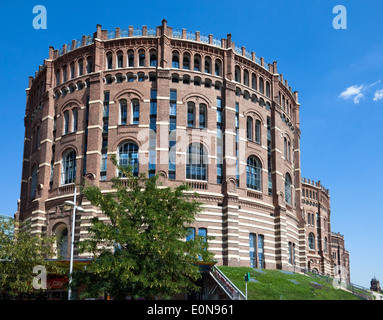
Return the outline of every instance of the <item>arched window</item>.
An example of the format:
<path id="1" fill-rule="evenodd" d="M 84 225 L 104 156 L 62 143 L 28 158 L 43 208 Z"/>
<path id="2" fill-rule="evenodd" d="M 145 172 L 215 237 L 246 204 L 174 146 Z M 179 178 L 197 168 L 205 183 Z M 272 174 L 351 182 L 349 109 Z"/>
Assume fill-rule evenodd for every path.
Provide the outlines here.
<path id="1" fill-rule="evenodd" d="M 60 79 L 60 69 L 57 69 L 56 74 L 56 86 L 60 85 L 61 84 Z"/>
<path id="2" fill-rule="evenodd" d="M 202 129 L 206 128 L 207 124 L 207 108 L 205 104 L 200 104 L 199 109 L 199 128 Z"/>
<path id="3" fill-rule="evenodd" d="M 76 174 L 76 153 L 75 151 L 71 149 L 66 152 L 63 156 L 62 161 L 62 165 L 61 184 L 63 185 L 73 183 L 75 182 Z"/>
<path id="4" fill-rule="evenodd" d="M 128 53 L 128 67 L 134 67 L 134 52 L 133 50 L 129 50 Z"/>
<path id="5" fill-rule="evenodd" d="M 179 68 L 179 57 L 178 52 L 173 52 L 172 57 L 172 68 Z"/>
<path id="6" fill-rule="evenodd" d="M 64 117 L 63 120 L 64 118 L 63 134 L 65 134 L 69 133 L 69 112 L 67 109 L 64 113 Z"/>
<path id="7" fill-rule="evenodd" d="M 252 75 L 252 89 L 256 90 L 257 88 L 257 78 L 255 74 L 253 72 Z"/>
<path id="8" fill-rule="evenodd" d="M 63 259 L 68 258 L 68 230 L 65 226 L 61 226 L 57 228 L 56 227 L 55 235 L 56 233 L 57 243 L 56 241 L 57 249 L 57 255 L 59 259 Z"/>
<path id="9" fill-rule="evenodd" d="M 172 77 L 172 83 L 179 83 L 179 75 L 177 74 L 172 74 L 171 79 Z"/>
<path id="10" fill-rule="evenodd" d="M 314 250 L 315 250 L 315 237 L 313 233 L 310 233 L 308 239 L 309 249 Z"/>
<path id="11" fill-rule="evenodd" d="M 82 76 L 83 74 L 83 61 L 81 58 L 78 62 L 78 76 Z"/>
<path id="12" fill-rule="evenodd" d="M 194 71 L 201 71 L 201 57 L 199 55 L 195 55 L 194 58 Z"/>
<path id="13" fill-rule="evenodd" d="M 36 194 L 37 180 L 37 165 L 35 165 L 32 170 L 31 179 L 30 197 L 31 199 L 35 198 Z"/>
<path id="14" fill-rule="evenodd" d="M 203 180 L 207 180 L 207 153 L 204 148 L 202 144 L 194 143 L 189 145 L 187 153 L 186 176 L 187 179 Z"/>
<path id="15" fill-rule="evenodd" d="M 188 102 L 187 107 L 187 126 L 190 127 L 194 127 L 195 125 L 195 104 L 192 102 Z"/>
<path id="16" fill-rule="evenodd" d="M 70 77 L 72 80 L 75 76 L 75 65 L 73 61 L 70 65 Z"/>
<path id="17" fill-rule="evenodd" d="M 107 69 L 112 69 L 113 67 L 113 57 L 111 52 L 108 52 L 106 56 L 106 59 Z"/>
<path id="18" fill-rule="evenodd" d="M 259 90 L 263 95 L 264 93 L 264 82 L 263 78 L 259 78 Z"/>
<path id="19" fill-rule="evenodd" d="M 255 123 L 255 142 L 260 144 L 261 142 L 261 122 L 258 120 L 256 120 Z"/>
<path id="20" fill-rule="evenodd" d="M 258 235 L 258 252 L 259 268 L 265 268 L 264 250 L 264 235 Z"/>
<path id="21" fill-rule="evenodd" d="M 131 123 L 134 124 L 138 124 L 139 122 L 139 113 L 140 105 L 138 99 L 133 99 L 132 102 L 132 119 Z"/>
<path id="22" fill-rule="evenodd" d="M 91 73 L 93 68 L 92 57 L 88 56 L 90 57 L 87 57 L 87 65 L 86 69 L 88 74 Z"/>
<path id="23" fill-rule="evenodd" d="M 220 60 L 216 60 L 215 63 L 215 75 L 217 76 L 221 76 L 222 74 L 221 66 L 222 66 L 221 62 Z"/>
<path id="24" fill-rule="evenodd" d="M 183 69 L 190 70 L 190 55 L 188 53 L 184 53 L 183 56 Z"/>
<path id="25" fill-rule="evenodd" d="M 157 65 L 157 56 L 156 51 L 152 50 L 150 52 L 150 66 L 152 67 L 156 67 Z"/>
<path id="26" fill-rule="evenodd" d="M 194 77 L 194 85 L 199 86 L 201 85 L 201 78 L 199 77 Z"/>
<path id="27" fill-rule="evenodd" d="M 256 268 L 257 249 L 256 244 L 256 234 L 252 233 L 250 233 L 249 236 L 249 247 L 250 263 L 250 267 L 252 268 Z"/>
<path id="28" fill-rule="evenodd" d="M 138 54 L 139 60 L 139 65 L 140 67 L 144 67 L 145 65 L 145 51 L 143 50 L 139 50 Z"/>
<path id="29" fill-rule="evenodd" d="M 130 167 L 131 173 L 132 171 L 133 176 L 138 176 L 139 169 L 138 166 L 139 165 L 138 158 L 138 147 L 135 143 L 131 142 L 126 142 L 122 144 L 121 144 L 118 149 L 118 162 L 119 166 L 124 167 Z M 121 171 L 119 171 L 118 174 L 120 177 L 123 176 Z"/>
<path id="30" fill-rule="evenodd" d="M 253 120 L 252 118 L 248 116 L 247 119 L 247 139 L 251 141 L 253 140 Z"/>
<path id="31" fill-rule="evenodd" d="M 118 51 L 117 54 L 117 68 L 123 68 L 123 53 L 122 51 Z"/>
<path id="32" fill-rule="evenodd" d="M 239 66 L 235 66 L 235 80 L 236 82 L 240 82 L 241 78 L 241 72 Z"/>
<path id="33" fill-rule="evenodd" d="M 63 82 L 66 82 L 67 80 L 67 65 L 64 65 L 62 71 L 63 69 Z"/>
<path id="34" fill-rule="evenodd" d="M 77 132 L 78 124 L 78 109 L 76 108 L 75 107 L 72 111 L 72 132 Z"/>
<path id="35" fill-rule="evenodd" d="M 249 156 L 247 160 L 246 174 L 247 188 L 253 189 L 254 190 L 261 191 L 261 177 L 262 169 L 260 160 L 257 157 L 253 156 Z"/>
<path id="36" fill-rule="evenodd" d="M 119 124 L 124 125 L 128 124 L 127 123 L 127 101 L 125 99 L 121 99 L 123 100 L 120 100 L 120 119 Z"/>
<path id="37" fill-rule="evenodd" d="M 205 65 L 204 72 L 207 73 L 211 74 L 211 61 L 210 57 L 205 57 Z"/>
<path id="38" fill-rule="evenodd" d="M 286 173 L 285 178 L 285 201 L 289 204 L 291 205 L 292 203 L 291 183 L 292 183 L 290 174 L 288 173 Z"/>
<path id="39" fill-rule="evenodd" d="M 270 97 L 270 84 L 267 80 L 266 82 L 266 95 L 269 99 Z"/>
<path id="40" fill-rule="evenodd" d="M 247 70 L 244 70 L 243 79 L 243 83 L 244 85 L 249 86 L 249 74 Z"/>

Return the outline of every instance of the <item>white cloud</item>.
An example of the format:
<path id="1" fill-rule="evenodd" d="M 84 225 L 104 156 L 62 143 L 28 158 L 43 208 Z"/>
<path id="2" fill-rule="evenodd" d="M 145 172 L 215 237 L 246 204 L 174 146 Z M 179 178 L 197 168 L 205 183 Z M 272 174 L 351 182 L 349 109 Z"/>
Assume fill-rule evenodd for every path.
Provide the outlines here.
<path id="1" fill-rule="evenodd" d="M 366 85 L 364 84 L 357 86 L 359 85 L 354 85 L 349 87 L 340 94 L 340 97 L 346 100 L 350 99 L 352 98 L 355 104 L 358 104 L 362 98 L 364 98 L 367 91 L 372 87 L 381 82 L 381 80 L 379 80 L 371 84 Z M 375 92 L 374 102 L 375 101 L 379 101 L 377 100 L 383 99 L 383 90 L 379 90 Z"/>
<path id="2" fill-rule="evenodd" d="M 378 101 L 382 99 L 383 99 L 383 89 L 379 90 L 375 91 L 375 92 L 374 96 L 373 101 Z"/>
<path id="3" fill-rule="evenodd" d="M 360 99 L 364 97 L 363 91 L 365 87 L 364 85 L 360 85 L 360 86 L 355 85 L 350 87 L 349 87 L 344 91 L 340 94 L 340 97 L 346 100 L 353 98 L 354 103 L 359 103 Z"/>

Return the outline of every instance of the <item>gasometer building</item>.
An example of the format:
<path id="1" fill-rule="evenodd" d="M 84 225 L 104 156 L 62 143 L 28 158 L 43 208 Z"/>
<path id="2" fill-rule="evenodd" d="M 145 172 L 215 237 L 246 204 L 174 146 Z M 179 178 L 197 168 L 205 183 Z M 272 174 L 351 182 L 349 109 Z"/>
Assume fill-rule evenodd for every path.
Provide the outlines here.
<path id="1" fill-rule="evenodd" d="M 77 190 L 76 201 L 85 210 L 76 214 L 75 229 L 71 228 L 71 209 L 64 202 L 73 200 L 75 187 L 85 180 L 107 192 L 111 190 L 111 179 L 119 173 L 109 159 L 114 154 L 120 164 L 134 165 L 134 175 L 144 172 L 150 175 L 162 173 L 160 180 L 166 187 L 186 183 L 198 193 L 203 209 L 192 228 L 196 234 L 214 236 L 210 243 L 210 249 L 220 265 L 291 270 L 295 268 L 307 268 L 333 275 L 334 266 L 341 262 L 349 274 L 348 251 L 333 245 L 329 191 L 318 182 L 302 178 L 300 158 L 300 105 L 297 91 L 293 91 L 277 67 L 277 62 L 270 63 L 234 43 L 230 34 L 223 39 L 169 27 L 164 19 L 159 27 L 105 30 L 99 24 L 95 33 L 73 41 L 59 49 L 49 48 L 49 54 L 34 76 L 29 78 L 25 117 L 25 136 L 20 199 L 16 219 L 30 221 L 32 233 L 57 234 L 57 255 L 64 258 L 69 256 L 70 236 L 74 231 L 76 243 L 86 238 L 91 216 L 106 217 Z"/>

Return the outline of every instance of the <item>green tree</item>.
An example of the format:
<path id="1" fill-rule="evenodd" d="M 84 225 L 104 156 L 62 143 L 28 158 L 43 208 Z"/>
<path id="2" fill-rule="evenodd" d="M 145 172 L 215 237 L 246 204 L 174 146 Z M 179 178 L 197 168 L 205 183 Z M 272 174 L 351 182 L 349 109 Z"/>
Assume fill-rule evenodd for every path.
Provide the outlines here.
<path id="1" fill-rule="evenodd" d="M 53 264 L 48 258 L 54 254 L 53 249 L 55 238 L 39 234 L 31 234 L 28 230 L 28 224 L 19 222 L 13 219 L 7 220 L 0 219 L 0 292 L 5 292 L 13 297 L 23 293 L 29 294 L 35 291 L 33 280 L 36 277 L 42 276 L 42 269 L 34 273 L 35 266 L 41 266 L 45 268 L 47 274 L 51 272 L 58 274 L 64 273 L 61 269 Z M 41 280 L 36 283 L 41 286 Z"/>
<path id="2" fill-rule="evenodd" d="M 116 299 L 123 299 L 128 296 L 134 298 L 141 297 L 150 299 L 155 296 L 168 297 L 188 289 L 196 289 L 195 281 L 199 279 L 200 275 L 198 267 L 195 263 L 200 260 L 207 261 L 212 261 L 213 254 L 207 250 L 207 240 L 199 236 L 190 241 L 185 241 L 189 231 L 188 227 L 195 221 L 195 216 L 201 209 L 201 204 L 190 195 L 184 194 L 189 188 L 183 184 L 174 188 L 158 186 L 158 175 L 147 178 L 145 174 L 134 177 L 129 168 L 119 167 L 126 179 L 117 178 L 113 179 L 113 193 L 102 193 L 98 187 L 90 186 L 83 190 L 84 195 L 95 206 L 100 207 L 103 213 L 108 217 L 108 221 L 93 218 L 92 225 L 89 229 L 89 239 L 80 243 L 81 251 L 91 253 L 94 257 L 93 262 L 86 272 L 78 273 L 75 277 L 75 283 L 86 283 L 86 290 L 83 296 L 97 296 L 105 291 Z M 117 165 L 115 158 L 111 160 Z"/>

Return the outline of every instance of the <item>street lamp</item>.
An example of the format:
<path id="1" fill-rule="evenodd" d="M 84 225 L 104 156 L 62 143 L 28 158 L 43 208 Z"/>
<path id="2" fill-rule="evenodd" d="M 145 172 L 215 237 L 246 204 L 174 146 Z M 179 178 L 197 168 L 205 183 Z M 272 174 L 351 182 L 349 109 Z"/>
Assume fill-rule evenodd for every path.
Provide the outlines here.
<path id="1" fill-rule="evenodd" d="M 75 218 L 76 210 L 80 212 L 84 212 L 83 208 L 76 205 L 76 186 L 74 189 L 74 201 L 66 201 L 64 202 L 66 205 L 73 206 L 72 226 L 71 243 L 70 263 L 69 280 L 68 300 L 71 300 L 71 296 L 72 292 L 71 287 L 72 276 L 73 268 L 73 263 L 74 243 L 75 223 Z"/>

